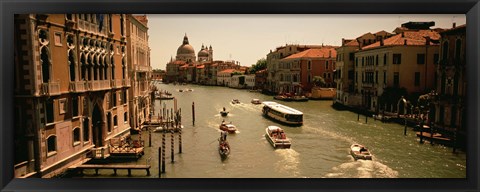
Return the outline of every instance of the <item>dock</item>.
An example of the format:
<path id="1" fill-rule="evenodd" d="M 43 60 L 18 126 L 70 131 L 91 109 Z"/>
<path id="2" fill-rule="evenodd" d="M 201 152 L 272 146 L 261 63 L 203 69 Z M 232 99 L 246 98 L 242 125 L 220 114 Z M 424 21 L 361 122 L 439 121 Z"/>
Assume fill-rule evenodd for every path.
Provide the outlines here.
<path id="1" fill-rule="evenodd" d="M 123 170 L 127 169 L 128 171 L 128 176 L 131 176 L 131 170 L 133 169 L 138 170 L 142 170 L 142 169 L 146 170 L 147 176 L 151 175 L 150 174 L 150 171 L 151 165 L 124 165 L 98 164 L 85 164 L 77 166 L 74 168 L 78 170 L 83 174 L 83 170 L 86 169 L 94 169 L 96 173 L 97 176 L 98 174 L 98 170 L 101 169 L 113 169 L 114 173 L 114 175 L 117 175 L 117 170 L 119 169 L 123 169 Z"/>

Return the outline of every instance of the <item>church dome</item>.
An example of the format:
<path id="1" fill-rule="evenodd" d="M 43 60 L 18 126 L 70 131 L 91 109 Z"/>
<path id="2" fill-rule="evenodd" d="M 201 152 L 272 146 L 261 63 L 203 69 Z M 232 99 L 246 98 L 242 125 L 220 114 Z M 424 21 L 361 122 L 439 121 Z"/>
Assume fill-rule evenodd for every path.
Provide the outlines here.
<path id="1" fill-rule="evenodd" d="M 184 39 L 182 45 L 181 44 L 177 50 L 177 55 L 186 54 L 193 54 L 194 56 L 195 52 L 193 48 L 189 43 L 188 38 L 185 33 Z"/>
<path id="2" fill-rule="evenodd" d="M 187 44 L 182 44 L 177 50 L 177 55 L 184 54 L 193 54 L 195 53 L 194 49 L 191 45 Z"/>
<path id="3" fill-rule="evenodd" d="M 203 49 L 198 53 L 198 57 L 208 57 L 209 56 L 209 52 L 205 49 Z"/>

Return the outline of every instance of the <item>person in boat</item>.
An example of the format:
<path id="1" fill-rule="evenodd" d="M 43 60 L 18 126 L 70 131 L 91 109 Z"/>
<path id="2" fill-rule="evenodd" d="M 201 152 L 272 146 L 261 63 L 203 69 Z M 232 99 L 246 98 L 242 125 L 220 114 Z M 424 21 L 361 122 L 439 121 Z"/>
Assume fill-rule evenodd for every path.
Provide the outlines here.
<path id="1" fill-rule="evenodd" d="M 222 136 L 222 140 L 225 141 L 226 141 L 227 135 L 228 134 L 224 131 L 222 131 L 221 136 Z"/>
<path id="2" fill-rule="evenodd" d="M 223 111 L 226 111 L 226 109 L 227 108 L 223 107 Z"/>
<path id="3" fill-rule="evenodd" d="M 222 120 L 222 121 L 221 125 L 224 126 L 225 124 L 225 120 Z"/>

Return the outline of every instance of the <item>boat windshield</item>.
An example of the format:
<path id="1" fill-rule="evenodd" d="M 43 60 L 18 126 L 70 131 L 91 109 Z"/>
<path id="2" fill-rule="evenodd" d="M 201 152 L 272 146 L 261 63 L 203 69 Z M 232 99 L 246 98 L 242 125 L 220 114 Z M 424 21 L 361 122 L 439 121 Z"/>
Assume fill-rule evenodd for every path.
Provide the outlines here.
<path id="1" fill-rule="evenodd" d="M 289 115 L 285 115 L 286 120 L 292 122 L 302 122 L 303 120 L 303 115 L 297 115 L 287 114 Z"/>

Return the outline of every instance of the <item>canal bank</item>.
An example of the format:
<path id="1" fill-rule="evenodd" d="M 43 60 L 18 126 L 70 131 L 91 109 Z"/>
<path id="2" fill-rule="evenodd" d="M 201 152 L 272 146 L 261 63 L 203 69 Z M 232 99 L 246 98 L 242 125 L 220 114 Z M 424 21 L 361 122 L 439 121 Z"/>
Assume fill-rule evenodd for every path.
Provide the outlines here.
<path id="1" fill-rule="evenodd" d="M 157 88 L 171 92 L 178 100 L 178 108 L 182 110 L 182 120 L 184 127 L 182 131 L 183 153 L 174 152 L 175 161 L 171 163 L 170 142 L 170 133 L 167 137 L 165 174 L 161 174 L 161 178 L 360 178 L 466 178 L 466 154 L 459 152 L 453 155 L 449 148 L 439 145 L 424 145 L 418 143 L 418 139 L 412 130 L 408 130 L 407 135 L 403 136 L 404 126 L 392 123 L 383 123 L 369 119 L 367 124 L 363 119 L 357 122 L 357 114 L 349 111 L 336 110 L 331 107 L 332 101 L 278 102 L 302 111 L 304 115 L 304 125 L 296 128 L 278 124 L 262 116 L 261 105 L 254 105 L 249 102 L 254 98 L 264 101 L 273 101 L 273 97 L 254 92 L 212 86 L 157 84 Z M 148 177 L 144 171 L 132 171 L 132 178 L 158 178 L 158 147 L 162 145 L 162 133 L 152 133 L 152 147 L 145 147 L 145 155 L 136 161 L 125 162 L 121 164 L 144 164 L 151 157 L 151 173 Z M 223 119 L 236 125 L 239 131 L 237 134 L 227 136 L 232 150 L 228 158 L 222 161 L 218 152 L 219 125 Z M 274 150 L 265 138 L 265 128 L 270 125 L 281 126 L 292 142 L 291 148 Z M 358 143 L 368 147 L 373 155 L 373 161 L 354 160 L 349 153 L 349 146 L 354 143 Z M 99 170 L 99 175 L 95 175 L 95 170 L 85 170 L 84 175 L 75 177 L 90 178 L 109 177 L 127 177 L 127 171 L 119 170 L 116 176 L 112 170 Z M 138 136 L 147 141 L 148 133 L 143 132 L 132 136 L 135 140 Z M 195 101 L 195 123 L 192 122 L 191 103 Z M 228 117 L 222 117 L 219 113 L 224 106 L 229 112 Z M 170 100 L 161 103 L 169 108 L 173 108 L 174 103 Z M 193 88 L 193 92 L 178 92 L 179 89 Z M 241 104 L 231 104 L 231 99 L 238 99 Z M 156 101 L 156 109 L 160 108 L 160 103 Z M 178 139 L 173 145 L 178 146 Z"/>

